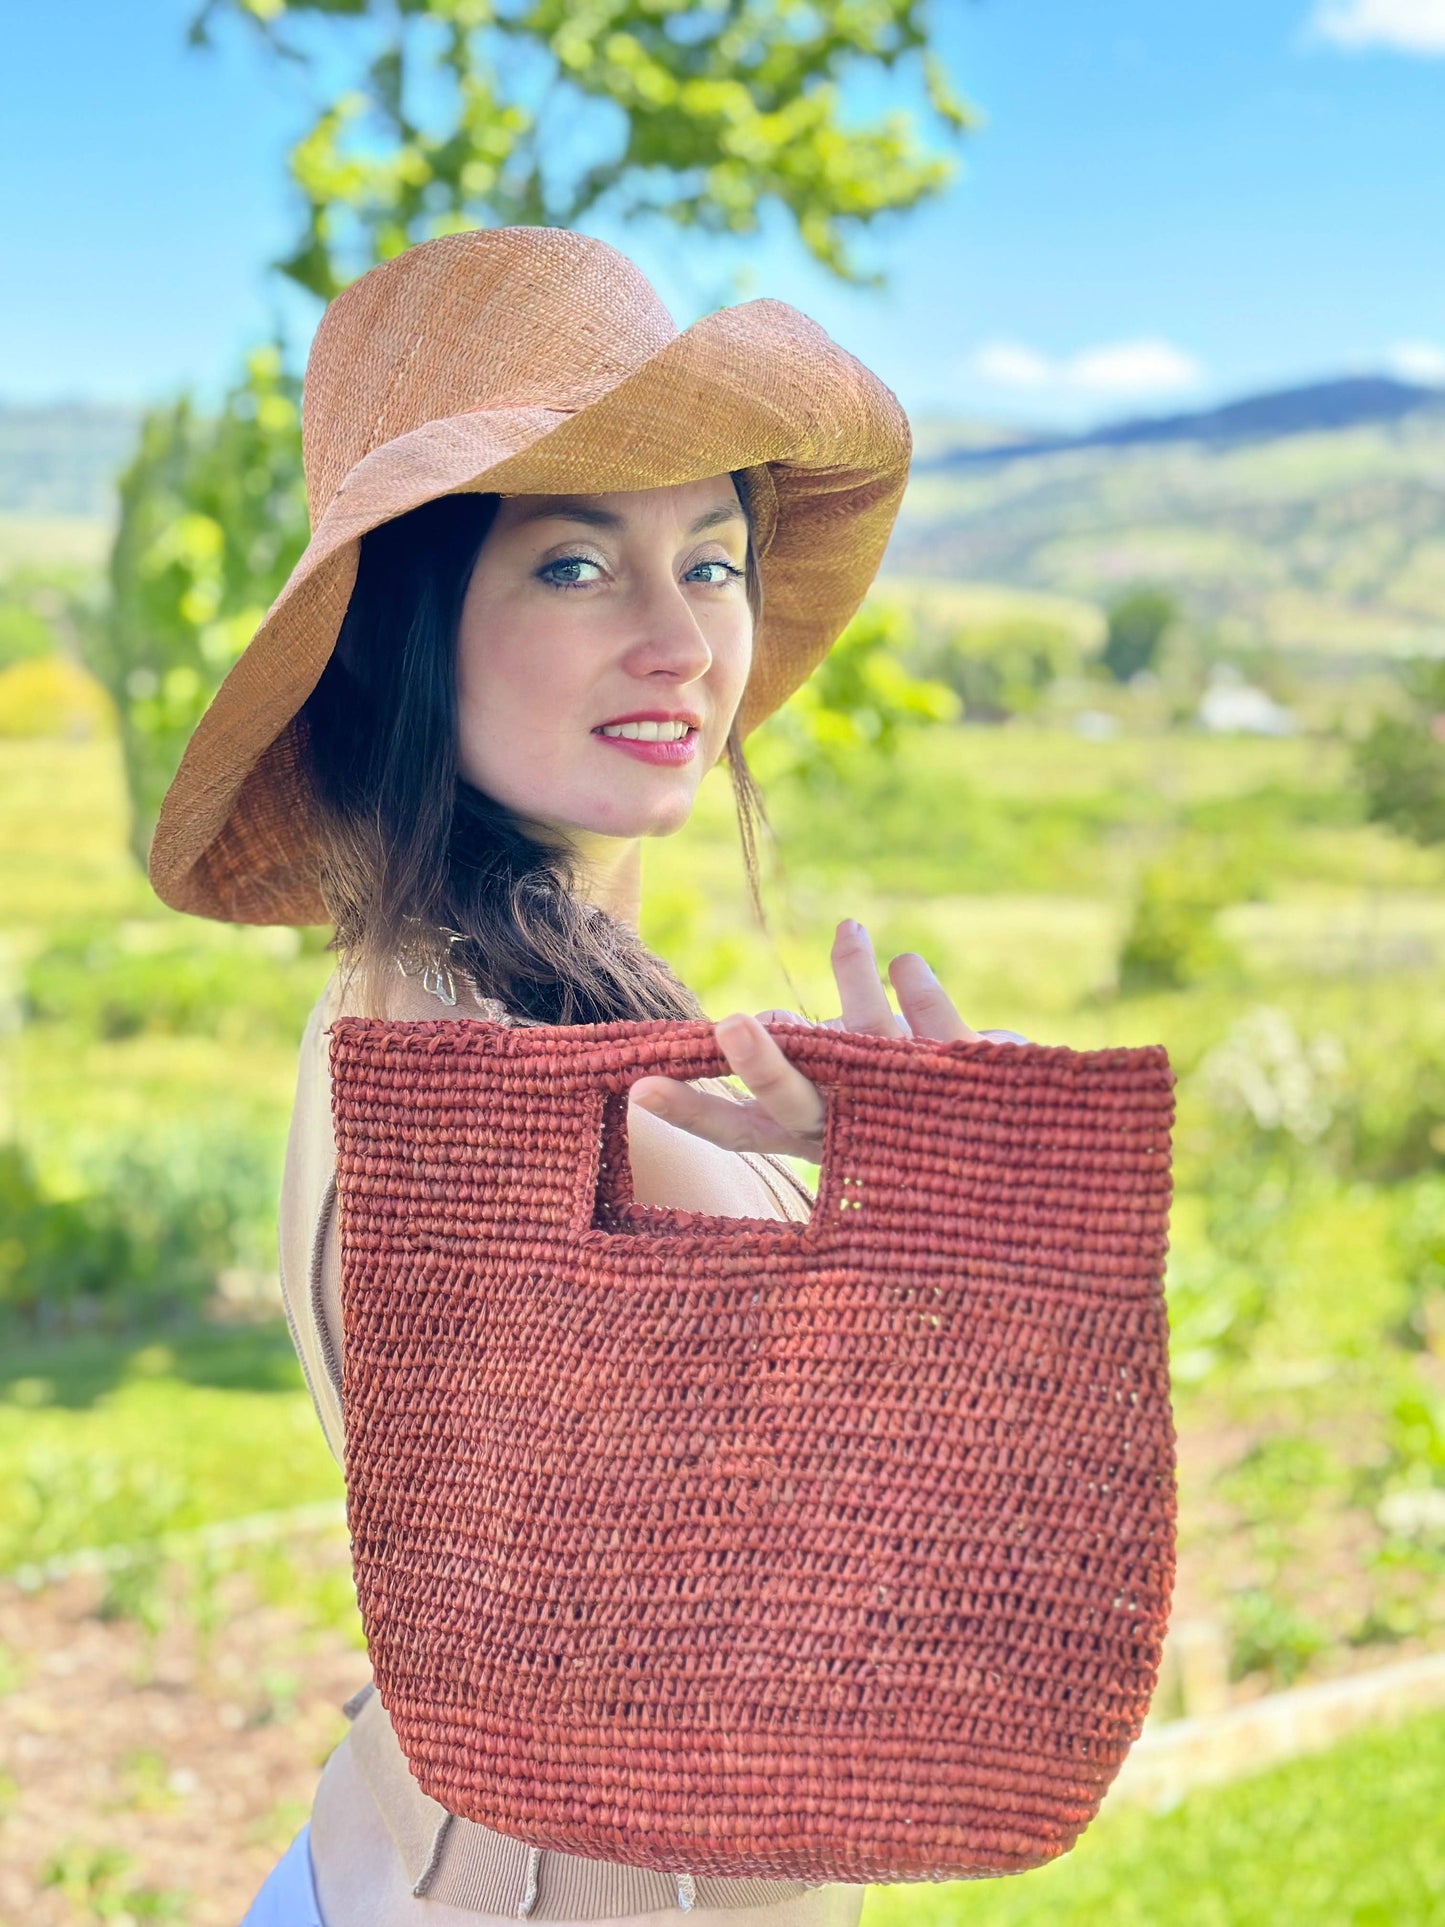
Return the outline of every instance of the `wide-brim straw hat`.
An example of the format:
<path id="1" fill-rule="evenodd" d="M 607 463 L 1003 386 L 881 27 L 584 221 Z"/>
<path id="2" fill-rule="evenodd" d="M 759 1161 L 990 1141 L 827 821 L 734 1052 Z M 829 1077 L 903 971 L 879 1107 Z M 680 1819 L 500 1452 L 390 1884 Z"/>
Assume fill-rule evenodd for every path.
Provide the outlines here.
<path id="1" fill-rule="evenodd" d="M 319 851 L 299 752 L 297 714 L 331 656 L 356 578 L 361 537 L 380 524 L 448 492 L 585 493 L 640 490 L 743 470 L 764 601 L 736 725 L 743 738 L 805 682 L 856 612 L 878 570 L 906 485 L 912 442 L 907 415 L 890 388 L 799 310 L 764 297 L 706 314 L 680 332 L 642 271 L 609 243 L 562 228 L 510 226 L 465 231 L 417 244 L 360 276 L 328 304 L 311 343 L 303 385 L 302 445 L 311 538 L 273 604 L 200 718 L 162 803 L 148 858 L 153 889 L 172 908 L 231 922 L 302 925 L 328 921 L 317 879 Z"/>

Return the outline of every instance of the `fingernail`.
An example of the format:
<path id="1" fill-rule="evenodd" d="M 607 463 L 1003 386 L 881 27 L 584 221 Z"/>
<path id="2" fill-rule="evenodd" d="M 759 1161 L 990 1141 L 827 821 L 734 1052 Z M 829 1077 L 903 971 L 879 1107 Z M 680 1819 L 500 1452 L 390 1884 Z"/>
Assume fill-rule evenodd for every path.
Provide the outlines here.
<path id="1" fill-rule="evenodd" d="M 737 1016 L 731 1016 L 717 1023 L 716 1034 L 719 1040 L 725 1044 L 733 1044 L 743 1042 L 749 1035 L 749 1029 L 745 1019 Z"/>

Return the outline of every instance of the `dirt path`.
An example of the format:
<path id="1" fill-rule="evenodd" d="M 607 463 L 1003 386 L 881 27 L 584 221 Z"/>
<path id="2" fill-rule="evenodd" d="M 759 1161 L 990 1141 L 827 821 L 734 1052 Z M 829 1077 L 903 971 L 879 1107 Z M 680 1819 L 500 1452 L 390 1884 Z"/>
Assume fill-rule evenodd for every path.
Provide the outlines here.
<path id="1" fill-rule="evenodd" d="M 304 1571 L 301 1608 L 266 1604 L 287 1573 L 253 1558 L 201 1592 L 173 1567 L 153 1587 L 131 1589 L 144 1619 L 97 1617 L 108 1588 L 104 1579 L 78 1576 L 30 1595 L 0 1584 L 0 1921 L 11 1927 L 73 1927 L 73 1923 L 175 1921 L 194 1927 L 236 1927 L 269 1869 L 305 1821 L 321 1765 L 347 1728 L 339 1705 L 370 1675 L 337 1596 L 349 1583 L 344 1535 L 326 1534 L 286 1563 Z"/>
<path id="2" fill-rule="evenodd" d="M 347 1728 L 341 1705 L 370 1676 L 352 1589 L 345 1529 L 340 1524 L 270 1545 L 246 1545 L 111 1578 L 79 1574 L 31 1593 L 0 1580 L 0 1927 L 138 1927 L 141 1922 L 181 1921 L 188 1927 L 236 1927 L 257 1889 L 307 1817 L 320 1768 Z M 1237 1515 L 1208 1497 L 1213 1472 L 1238 1457 L 1250 1433 L 1223 1428 L 1185 1440 L 1185 1531 L 1174 1603 L 1174 1622 L 1218 1618 L 1232 1587 L 1255 1583 L 1260 1549 Z M 1324 1513 L 1303 1574 L 1319 1593 L 1343 1588 L 1348 1616 L 1359 1613 L 1370 1588 L 1358 1517 Z M 1302 1680 L 1369 1669 L 1440 1644 L 1440 1630 L 1431 1637 L 1397 1638 L 1384 1645 L 1333 1643 L 1304 1660 Z M 1257 1673 L 1218 1687 L 1229 1704 L 1254 1699 L 1273 1682 Z M 1414 1588 L 1430 1583 L 1421 1571 L 1406 1575 Z"/>

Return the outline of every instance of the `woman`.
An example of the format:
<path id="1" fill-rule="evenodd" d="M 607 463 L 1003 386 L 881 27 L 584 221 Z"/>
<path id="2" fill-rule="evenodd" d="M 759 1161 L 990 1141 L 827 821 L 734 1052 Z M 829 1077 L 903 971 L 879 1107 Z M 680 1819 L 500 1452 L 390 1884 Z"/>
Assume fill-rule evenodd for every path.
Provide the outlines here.
<path id="1" fill-rule="evenodd" d="M 332 1452 L 344 1456 L 336 1207 L 324 1029 L 340 1013 L 554 1024 L 705 1015 L 696 998 L 637 936 L 643 840 L 682 828 L 706 770 L 727 757 L 756 908 L 752 789 L 741 738 L 803 680 L 847 622 L 875 572 L 907 476 L 908 422 L 887 389 L 796 311 L 757 301 L 676 331 L 647 284 L 616 250 L 559 229 L 476 230 L 415 247 L 352 284 L 325 312 L 307 366 L 304 441 L 314 536 L 295 572 L 198 727 L 164 805 L 150 860 L 156 889 L 177 907 L 244 921 L 333 922 L 339 963 L 306 1025 L 281 1203 L 281 1275 L 292 1332 Z M 608 1919 L 629 1927 L 681 1910 L 729 1927 L 854 1927 L 864 1887 L 672 1874 L 537 1849 L 438 1807 L 412 1777 L 371 1686 L 346 1705 L 354 1724 L 323 1772 L 311 1820 L 258 1894 L 246 1922 L 374 1923 Z M 807 1216 L 812 1197 L 783 1157 L 821 1161 L 824 1101 L 754 1016 L 736 1012 L 715 1027 L 721 1053 L 750 1096 L 717 1079 L 636 1081 L 628 1116 L 637 1199 L 732 1215 Z M 864 930 L 841 922 L 831 952 L 844 1029 L 974 1037 L 922 957 L 893 958 L 894 1015 Z"/>

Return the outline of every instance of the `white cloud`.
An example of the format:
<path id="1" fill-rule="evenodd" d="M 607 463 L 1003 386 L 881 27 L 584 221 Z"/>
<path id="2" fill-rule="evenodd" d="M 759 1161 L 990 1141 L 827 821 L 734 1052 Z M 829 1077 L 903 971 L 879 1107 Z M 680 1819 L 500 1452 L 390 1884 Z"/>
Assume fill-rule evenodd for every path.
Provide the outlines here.
<path id="1" fill-rule="evenodd" d="M 1399 342 L 1388 351 L 1388 362 L 1393 371 L 1403 379 L 1427 385 L 1445 385 L 1445 347 L 1426 341 Z"/>
<path id="2" fill-rule="evenodd" d="M 1054 368 L 1046 358 L 1020 343 L 999 342 L 985 346 L 974 358 L 974 371 L 985 379 L 1003 386 L 1023 388 L 1047 387 L 1054 384 L 1056 378 Z"/>
<path id="3" fill-rule="evenodd" d="M 1202 371 L 1195 358 L 1164 340 L 1142 340 L 1114 344 L 1081 353 L 1068 366 L 1070 383 L 1092 393 L 1162 393 L 1192 386 L 1200 380 Z"/>
<path id="4" fill-rule="evenodd" d="M 1339 46 L 1351 49 L 1385 47 L 1412 54 L 1445 55 L 1445 0 L 1320 0 L 1311 23 L 1315 33 Z"/>
<path id="5" fill-rule="evenodd" d="M 1002 341 L 983 346 L 973 358 L 970 373 L 1000 386 L 1024 389 L 1046 389 L 1083 395 L 1122 396 L 1169 393 L 1196 385 L 1204 372 L 1195 358 L 1167 341 L 1156 338 L 1142 338 L 1101 345 L 1062 359 L 1051 359 L 1021 343 Z"/>

